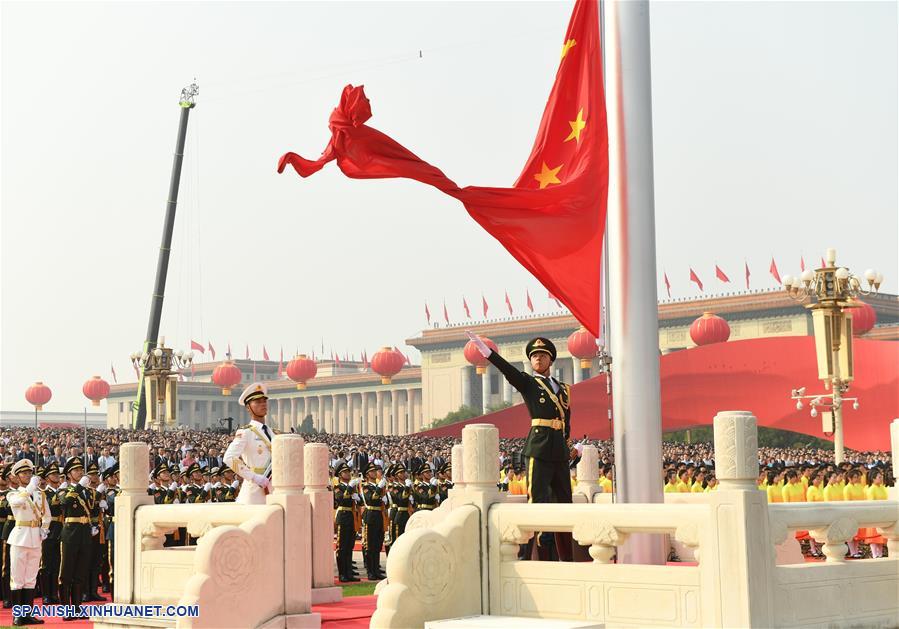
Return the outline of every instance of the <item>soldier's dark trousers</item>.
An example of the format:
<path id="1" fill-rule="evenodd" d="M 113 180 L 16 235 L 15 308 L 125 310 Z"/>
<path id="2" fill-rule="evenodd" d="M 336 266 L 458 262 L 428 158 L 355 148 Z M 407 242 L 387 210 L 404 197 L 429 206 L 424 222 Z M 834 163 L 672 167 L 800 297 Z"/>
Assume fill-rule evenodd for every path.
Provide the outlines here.
<path id="1" fill-rule="evenodd" d="M 0 578 L 2 578 L 2 589 L 4 602 L 9 601 L 11 589 L 10 588 L 10 548 L 6 542 L 2 542 L 3 548 L 2 552 L 3 554 L 3 558 L 2 573 L 0 573 Z"/>
<path id="2" fill-rule="evenodd" d="M 398 539 L 404 532 L 410 516 L 408 509 L 400 509 L 392 521 L 392 527 L 391 536 L 392 544 L 396 543 Z"/>
<path id="3" fill-rule="evenodd" d="M 352 512 L 338 512 L 336 517 L 337 531 L 337 562 L 338 574 L 341 581 L 348 581 L 353 575 L 353 568 L 352 555 L 355 542 L 355 532 Z"/>
<path id="4" fill-rule="evenodd" d="M 382 574 L 380 567 L 380 554 L 384 539 L 384 533 L 383 520 L 381 512 L 374 512 L 370 514 L 364 514 L 363 517 L 366 523 L 365 530 L 365 559 L 366 569 L 369 579 L 380 579 Z"/>
<path id="5" fill-rule="evenodd" d="M 91 549 L 92 543 L 91 528 L 89 524 L 69 523 L 64 525 L 61 537 L 61 557 L 59 577 L 61 602 L 65 604 L 81 605 L 88 574 Z"/>
<path id="6" fill-rule="evenodd" d="M 43 597 L 46 599 L 47 603 L 56 602 L 58 598 L 58 585 L 60 554 L 60 541 L 57 539 L 48 539 L 43 541 L 42 546 L 42 580 L 41 584 Z"/>
<path id="7" fill-rule="evenodd" d="M 528 466 L 529 502 L 536 503 L 572 503 L 571 479 L 567 461 L 552 461 L 531 457 Z M 560 561 L 572 561 L 572 538 L 570 533 L 555 533 L 555 547 Z M 540 560 L 550 560 L 552 551 L 538 543 L 537 553 Z"/>

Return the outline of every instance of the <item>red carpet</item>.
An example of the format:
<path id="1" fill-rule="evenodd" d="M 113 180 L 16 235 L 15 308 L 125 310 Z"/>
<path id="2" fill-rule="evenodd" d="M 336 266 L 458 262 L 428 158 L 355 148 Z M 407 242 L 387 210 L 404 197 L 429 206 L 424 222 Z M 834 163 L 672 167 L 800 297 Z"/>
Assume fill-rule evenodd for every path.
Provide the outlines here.
<path id="1" fill-rule="evenodd" d="M 336 603 L 312 606 L 312 611 L 322 614 L 322 627 L 329 629 L 360 629 L 369 627 L 370 619 L 376 607 L 377 596 L 372 595 L 344 598 L 341 603 Z"/>

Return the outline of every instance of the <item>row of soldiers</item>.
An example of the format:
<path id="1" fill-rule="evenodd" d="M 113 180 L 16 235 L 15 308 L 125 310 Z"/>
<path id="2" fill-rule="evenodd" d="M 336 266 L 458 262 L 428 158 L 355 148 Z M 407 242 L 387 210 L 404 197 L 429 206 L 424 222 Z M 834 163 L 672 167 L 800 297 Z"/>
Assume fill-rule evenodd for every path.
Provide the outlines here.
<path id="1" fill-rule="evenodd" d="M 182 472 L 178 466 L 160 463 L 152 471 L 148 494 L 153 496 L 155 504 L 176 504 L 214 502 L 235 502 L 240 483 L 233 471 L 226 464 L 219 467 L 200 467 L 199 463 L 194 462 Z"/>
<path id="2" fill-rule="evenodd" d="M 402 463 L 390 464 L 384 470 L 380 464 L 370 462 L 365 469 L 362 478 L 353 478 L 353 471 L 345 462 L 337 465 L 333 482 L 338 574 L 341 582 L 358 581 L 352 556 L 357 534 L 361 530 L 362 552 L 368 579 L 377 580 L 386 576 L 381 568 L 380 557 L 382 546 L 388 554 L 391 546 L 403 533 L 410 516 L 417 510 L 433 510 L 445 499 L 453 485 L 450 480 L 451 470 L 449 463 L 440 467 L 435 478 L 430 464 L 425 463 L 410 473 Z"/>

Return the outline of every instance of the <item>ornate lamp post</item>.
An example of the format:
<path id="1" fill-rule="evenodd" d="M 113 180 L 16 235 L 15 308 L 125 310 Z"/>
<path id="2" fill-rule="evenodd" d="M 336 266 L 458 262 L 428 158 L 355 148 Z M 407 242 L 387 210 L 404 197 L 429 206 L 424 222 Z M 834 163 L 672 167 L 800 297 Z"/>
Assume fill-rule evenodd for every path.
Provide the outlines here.
<path id="1" fill-rule="evenodd" d="M 842 409 L 844 402 L 852 401 L 854 410 L 858 408 L 858 399 L 844 396 L 854 376 L 852 346 L 852 309 L 859 307 L 852 300 L 860 295 L 876 293 L 883 281 L 883 275 L 870 268 L 863 273 L 868 289 L 862 289 L 862 279 L 851 273 L 846 267 L 836 267 L 836 249 L 828 249 L 826 253 L 826 266 L 813 271 L 807 269 L 798 278 L 788 275 L 783 278 L 784 287 L 792 298 L 800 302 L 814 296 L 816 302 L 806 305 L 812 312 L 819 377 L 831 393 L 807 395 L 805 386 L 791 391 L 791 399 L 796 400 L 797 411 L 803 409 L 803 400 L 810 399 L 811 416 L 816 417 L 821 407 L 823 430 L 834 434 L 835 461 L 840 464 L 844 458 Z"/>
<path id="2" fill-rule="evenodd" d="M 164 337 L 160 337 L 158 344 L 151 352 L 134 352 L 130 357 L 136 369 L 141 370 L 147 383 L 146 392 L 146 403 L 149 418 L 148 425 L 157 430 L 164 430 L 167 424 L 171 429 L 177 422 L 177 377 L 172 374 L 190 367 L 194 355 L 192 351 L 173 350 L 164 346 Z"/>

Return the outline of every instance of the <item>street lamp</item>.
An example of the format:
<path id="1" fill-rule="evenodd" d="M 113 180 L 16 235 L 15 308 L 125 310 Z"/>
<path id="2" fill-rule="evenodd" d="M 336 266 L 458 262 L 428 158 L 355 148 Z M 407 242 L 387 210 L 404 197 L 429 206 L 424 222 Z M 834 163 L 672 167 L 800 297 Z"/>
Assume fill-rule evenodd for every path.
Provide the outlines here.
<path id="1" fill-rule="evenodd" d="M 190 367 L 194 356 L 193 351 L 174 350 L 164 346 L 164 337 L 160 337 L 157 347 L 149 352 L 134 352 L 130 357 L 135 368 L 143 371 L 147 383 L 146 394 L 148 417 L 147 424 L 157 430 L 164 430 L 166 425 L 173 428 L 177 421 L 177 379 L 173 373 Z"/>
<path id="2" fill-rule="evenodd" d="M 873 269 L 866 270 L 861 278 L 844 267 L 836 267 L 836 249 L 828 249 L 826 253 L 826 266 L 813 271 L 807 269 L 798 277 L 788 275 L 783 278 L 783 287 L 794 300 L 802 302 L 814 296 L 814 303 L 806 305 L 812 312 L 818 371 L 818 376 L 830 393 L 806 395 L 806 387 L 791 390 L 791 399 L 796 400 L 797 411 L 804 407 L 803 400 L 809 400 L 810 414 L 815 418 L 822 408 L 822 424 L 824 432 L 832 432 L 834 436 L 835 463 L 843 463 L 844 456 L 842 409 L 844 402 L 852 401 L 854 410 L 859 408 L 858 398 L 843 397 L 854 377 L 852 346 L 852 308 L 859 307 L 852 300 L 862 295 L 877 293 L 883 281 L 883 275 Z M 862 279 L 866 282 L 867 288 L 862 288 Z"/>

